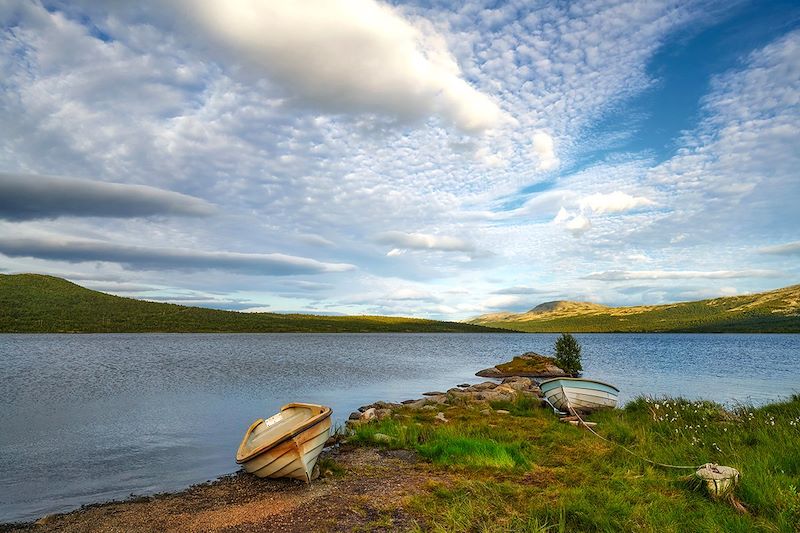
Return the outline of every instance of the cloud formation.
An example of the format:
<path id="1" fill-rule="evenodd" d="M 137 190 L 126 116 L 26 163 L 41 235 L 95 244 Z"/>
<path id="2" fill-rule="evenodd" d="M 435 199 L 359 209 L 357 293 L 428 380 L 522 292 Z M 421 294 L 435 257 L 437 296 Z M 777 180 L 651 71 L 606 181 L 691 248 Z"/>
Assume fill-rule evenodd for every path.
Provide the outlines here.
<path id="1" fill-rule="evenodd" d="M 199 198 L 148 186 L 101 182 L 81 179 L 9 173 L 0 173 L 0 218 L 13 221 L 59 218 L 64 216 L 79 217 L 103 217 L 126 218 L 162 215 L 203 217 L 215 213 L 215 207 Z"/>
<path id="2" fill-rule="evenodd" d="M 648 280 L 673 279 L 722 279 L 745 278 L 766 278 L 781 277 L 783 273 L 773 270 L 756 269 L 752 270 L 731 271 L 729 270 L 709 271 L 669 271 L 663 270 L 635 271 L 617 270 L 594 273 L 587 275 L 582 279 L 609 281 Z"/>
<path id="3" fill-rule="evenodd" d="M 474 88 L 465 80 L 453 55 L 448 51 L 445 40 L 427 24 L 414 25 L 392 6 L 373 0 L 307 0 L 283 1 L 229 0 L 200 2 L 178 1 L 188 17 L 196 21 L 217 44 L 227 49 L 232 59 L 245 65 L 250 74 L 254 68 L 286 89 L 288 97 L 333 113 L 380 113 L 402 120 L 415 120 L 436 114 L 466 132 L 478 132 L 498 126 L 504 114 L 491 99 Z"/>
<path id="4" fill-rule="evenodd" d="M 225 252 L 212 252 L 173 248 L 156 248 L 118 244 L 92 240 L 68 240 L 60 238 L 0 238 L 0 253 L 10 257 L 24 257 L 71 262 L 99 261 L 116 263 L 134 269 L 161 270 L 191 270 L 214 269 L 245 272 L 251 274 L 272 276 L 342 272 L 355 269 L 353 265 L 342 263 L 327 263 L 307 258 L 277 253 L 264 254 Z"/>
<path id="5" fill-rule="evenodd" d="M 800 241 L 797 241 L 784 244 L 766 247 L 759 249 L 759 252 L 763 254 L 780 255 L 800 255 Z"/>
<path id="6" fill-rule="evenodd" d="M 590 229 L 592 225 L 591 222 L 587 217 L 580 213 L 571 213 L 562 206 L 553 220 L 554 224 L 561 225 L 573 234 L 573 236 L 578 237 Z"/>
<path id="7" fill-rule="evenodd" d="M 435 235 L 420 233 L 408 233 L 397 231 L 391 231 L 381 234 L 376 238 L 376 242 L 389 245 L 395 247 L 389 253 L 389 255 L 399 255 L 403 249 L 420 250 L 426 250 L 446 252 L 461 252 L 471 254 L 476 252 L 475 245 L 461 238 L 441 235 Z"/>
<path id="8" fill-rule="evenodd" d="M 544 132 L 538 132 L 533 135 L 532 149 L 538 160 L 538 169 L 545 171 L 551 170 L 559 165 L 559 160 L 556 156 L 554 148 L 554 143 L 551 136 Z"/>
<path id="9" fill-rule="evenodd" d="M 595 193 L 581 199 L 579 202 L 581 209 L 590 211 L 596 214 L 618 213 L 635 209 L 640 207 L 655 205 L 655 202 L 645 197 L 635 197 L 620 191 L 605 194 L 601 193 Z"/>

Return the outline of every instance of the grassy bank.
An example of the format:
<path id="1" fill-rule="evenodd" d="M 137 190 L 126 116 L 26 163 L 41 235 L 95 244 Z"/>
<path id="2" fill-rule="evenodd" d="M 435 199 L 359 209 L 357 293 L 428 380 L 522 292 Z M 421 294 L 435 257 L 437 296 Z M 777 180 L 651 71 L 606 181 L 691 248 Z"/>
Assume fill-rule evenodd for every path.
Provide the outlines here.
<path id="1" fill-rule="evenodd" d="M 538 401 L 522 398 L 513 403 L 494 403 L 493 408 L 509 410 L 510 414 L 480 414 L 479 407 L 464 405 L 444 409 L 447 424 L 434 421 L 435 411 L 402 411 L 394 417 L 358 427 L 350 441 L 363 445 L 414 450 L 447 476 L 431 479 L 426 489 L 408 502 L 420 529 L 438 531 L 742 531 L 770 531 L 797 532 L 800 528 L 800 395 L 791 400 L 755 409 L 744 407 L 729 411 L 716 404 L 675 399 L 637 399 L 622 409 L 592 415 L 599 433 L 655 461 L 679 465 L 697 465 L 710 462 L 736 467 L 743 475 L 734 497 L 747 511 L 738 510 L 729 502 L 712 500 L 687 479 L 692 470 L 673 470 L 655 467 L 596 437 L 585 430 L 559 423 L 551 411 L 539 407 Z"/>
<path id="2" fill-rule="evenodd" d="M 60 278 L 34 274 L 0 275 L 0 332 L 39 333 L 58 333 L 219 332 L 450 332 L 493 332 L 490 328 L 470 324 L 398 317 L 368 316 L 329 316 L 264 313 L 243 313 L 144 301 L 115 296 L 87 289 Z"/>

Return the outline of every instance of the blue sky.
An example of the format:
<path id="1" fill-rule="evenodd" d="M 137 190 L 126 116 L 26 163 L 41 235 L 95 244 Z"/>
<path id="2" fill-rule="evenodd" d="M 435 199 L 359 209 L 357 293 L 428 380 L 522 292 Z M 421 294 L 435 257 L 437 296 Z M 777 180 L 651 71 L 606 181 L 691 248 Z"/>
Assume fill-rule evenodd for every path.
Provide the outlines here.
<path id="1" fill-rule="evenodd" d="M 0 271 L 53 273 L 92 288 L 126 296 L 228 309 L 421 316 L 454 320 L 500 310 L 524 310 L 551 299 L 578 299 L 614 305 L 652 304 L 761 291 L 800 281 L 800 6 L 795 2 L 386 2 L 353 0 L 100 3 L 11 1 L 0 4 Z"/>

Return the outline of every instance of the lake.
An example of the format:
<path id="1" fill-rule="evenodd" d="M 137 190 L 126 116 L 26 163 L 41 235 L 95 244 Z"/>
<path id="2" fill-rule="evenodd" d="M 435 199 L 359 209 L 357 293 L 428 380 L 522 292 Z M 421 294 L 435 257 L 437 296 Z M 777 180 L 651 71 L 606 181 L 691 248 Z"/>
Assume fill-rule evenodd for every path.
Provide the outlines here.
<path id="1" fill-rule="evenodd" d="M 378 400 L 398 401 L 465 382 L 479 382 L 474 373 L 526 351 L 551 353 L 556 334 L 159 334 L 30 335 L 0 334 L 0 522 L 27 520 L 91 503 L 156 492 L 175 490 L 238 470 L 233 458 L 242 435 L 252 420 L 272 414 L 290 400 L 329 404 L 339 425 L 356 407 Z M 800 392 L 800 335 L 578 334 L 583 349 L 584 375 L 618 385 L 623 402 L 637 395 L 680 395 L 729 403 L 762 403 Z"/>

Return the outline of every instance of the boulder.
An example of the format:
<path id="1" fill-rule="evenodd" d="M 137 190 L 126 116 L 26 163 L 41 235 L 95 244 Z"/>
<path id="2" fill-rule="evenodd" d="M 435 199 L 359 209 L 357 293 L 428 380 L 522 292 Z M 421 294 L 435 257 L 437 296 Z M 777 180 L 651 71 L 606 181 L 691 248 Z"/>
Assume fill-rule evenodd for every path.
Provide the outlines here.
<path id="1" fill-rule="evenodd" d="M 383 420 L 383 419 L 391 417 L 392 413 L 393 413 L 392 409 L 385 408 L 383 409 L 376 409 L 375 413 L 378 420 Z"/>
<path id="2" fill-rule="evenodd" d="M 483 399 L 490 401 L 507 401 L 512 402 L 517 398 L 520 392 L 506 385 L 501 385 L 492 390 L 485 391 L 482 393 Z"/>
<path id="3" fill-rule="evenodd" d="M 358 411 L 354 411 L 349 415 L 348 420 L 358 420 L 361 418 L 362 414 L 362 413 Z"/>
<path id="4" fill-rule="evenodd" d="M 483 377 L 502 377 L 503 373 L 496 367 L 491 367 L 480 371 L 476 373 L 476 376 Z"/>
<path id="5" fill-rule="evenodd" d="M 363 421 L 368 421 L 372 420 L 377 419 L 377 410 L 374 408 L 370 408 L 361 413 L 360 419 Z"/>
<path id="6" fill-rule="evenodd" d="M 422 398 L 424 399 L 421 399 L 415 400 L 405 405 L 409 408 L 416 410 L 421 408 L 428 404 L 428 399 Z"/>
<path id="7" fill-rule="evenodd" d="M 505 410 L 499 409 L 495 411 L 498 414 L 502 415 L 506 415 L 510 413 L 508 410 Z"/>
<path id="8" fill-rule="evenodd" d="M 463 383 L 458 385 L 456 386 L 460 388 L 465 388 L 470 387 L 470 384 L 466 383 Z"/>
<path id="9" fill-rule="evenodd" d="M 486 381 L 488 382 L 484 382 L 477 384 L 473 385 L 464 390 L 471 392 L 475 392 L 489 390 L 496 388 L 499 385 L 496 383 Z"/>
<path id="10" fill-rule="evenodd" d="M 432 391 L 430 392 L 425 392 L 424 391 L 423 396 L 438 396 L 446 394 L 444 392 L 436 391 Z"/>
<path id="11" fill-rule="evenodd" d="M 492 410 L 488 408 L 480 411 L 480 414 L 486 416 L 491 415 L 492 411 Z"/>
<path id="12" fill-rule="evenodd" d="M 445 416 L 443 412 L 438 412 L 434 419 L 439 422 L 446 423 L 449 421 Z"/>
<path id="13" fill-rule="evenodd" d="M 503 379 L 501 383 L 519 391 L 530 390 L 534 385 L 533 381 L 530 378 L 517 376 L 514 376 Z"/>
<path id="14" fill-rule="evenodd" d="M 428 404 L 423 406 L 419 409 L 426 411 L 430 411 L 437 410 L 437 407 L 433 405 Z"/>

